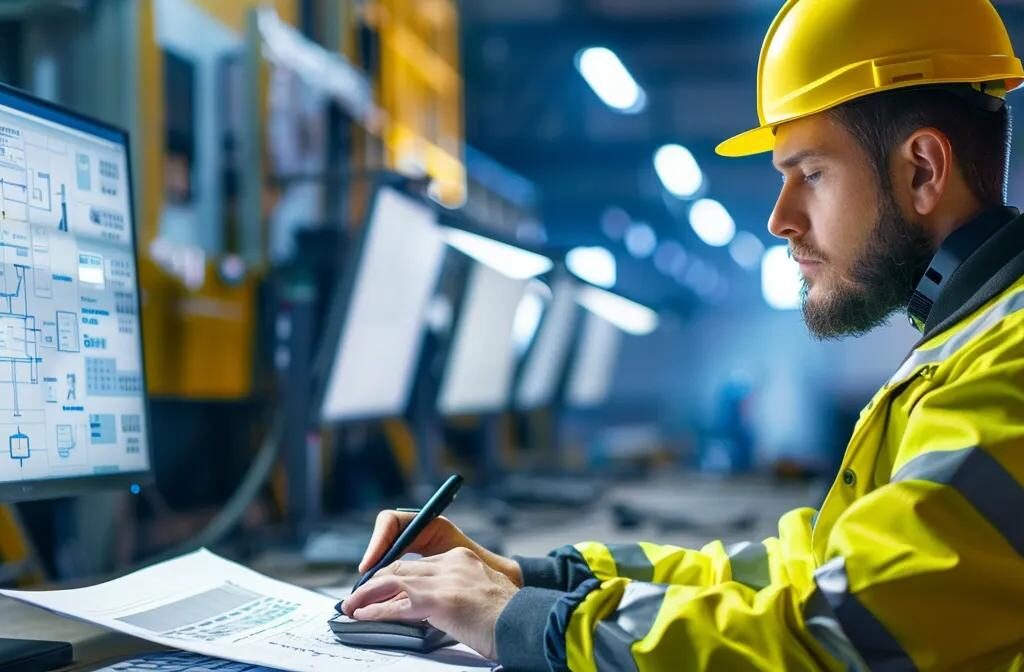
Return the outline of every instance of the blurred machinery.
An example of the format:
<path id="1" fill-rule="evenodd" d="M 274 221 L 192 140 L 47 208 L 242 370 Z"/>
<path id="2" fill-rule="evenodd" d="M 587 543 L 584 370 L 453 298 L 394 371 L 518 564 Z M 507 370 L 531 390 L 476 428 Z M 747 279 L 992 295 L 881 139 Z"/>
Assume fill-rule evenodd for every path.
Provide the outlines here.
<path id="1" fill-rule="evenodd" d="M 557 422 L 564 401 L 575 407 L 599 406 L 607 398 L 622 329 L 595 315 L 575 286 L 564 268 L 533 252 L 546 242 L 534 185 L 464 144 L 456 0 L 117 0 L 71 3 L 42 1 L 0 7 L 0 34 L 12 37 L 0 51 L 0 78 L 125 127 L 131 132 L 136 192 L 147 379 L 153 405 L 154 465 L 158 483 L 174 486 L 144 493 L 146 514 L 166 522 L 175 510 L 202 508 L 197 521 L 155 525 L 143 546 L 165 547 L 186 537 L 229 497 L 253 462 L 260 435 L 269 435 L 267 407 L 283 408 L 280 467 L 272 483 L 274 506 L 254 514 L 255 521 L 284 520 L 290 540 L 301 540 L 325 519 L 323 508 L 375 507 L 397 479 L 399 486 L 428 485 L 459 459 L 484 482 L 523 464 L 522 442 L 542 446 L 536 463 L 559 468 Z M 448 320 L 408 353 L 404 398 L 361 409 L 367 397 L 343 386 L 327 397 L 336 406 L 313 414 L 333 365 L 365 384 L 367 371 L 335 357 L 347 333 L 336 313 L 359 299 L 348 295 L 383 178 L 429 206 L 447 241 L 445 269 L 421 299 L 447 298 Z M 520 275 L 495 269 L 456 240 L 468 234 L 544 260 L 544 268 Z M 78 536 L 93 540 L 96 554 L 110 553 L 109 530 Z M 333 501 L 327 484 L 352 484 L 349 498 Z M 104 518 L 82 514 L 70 524 L 102 527 Z M 357 317 L 374 345 L 372 310 Z M 582 335 L 582 350 L 572 357 L 573 343 Z M 131 510 L 112 501 L 110 512 Z"/>
<path id="2" fill-rule="evenodd" d="M 457 12 L 453 0 L 360 2 L 304 0 L 122 0 L 72 3 L 44 1 L 5 3 L 0 8 L 0 79 L 129 129 L 135 177 L 149 390 L 154 401 L 155 454 L 174 457 L 171 464 L 155 465 L 186 505 L 199 500 L 215 505 L 226 496 L 253 453 L 263 427 L 259 408 L 292 392 L 289 368 L 278 361 L 281 315 L 296 318 L 287 342 L 305 333 L 303 357 L 310 357 L 332 280 L 322 274 L 360 223 L 369 196 L 368 181 L 378 171 L 391 168 L 430 179 L 435 200 L 453 206 L 466 202 Z M 387 431 L 410 473 L 415 460 L 401 427 Z M 199 479 L 189 464 L 213 452 L 225 456 Z M 285 430 L 286 442 L 307 444 L 306 427 Z M 106 552 L 105 533 L 94 535 L 97 556 Z M 99 525 L 103 516 L 80 517 L 79 525 Z M 280 504 L 287 502 L 287 487 L 280 486 Z"/>

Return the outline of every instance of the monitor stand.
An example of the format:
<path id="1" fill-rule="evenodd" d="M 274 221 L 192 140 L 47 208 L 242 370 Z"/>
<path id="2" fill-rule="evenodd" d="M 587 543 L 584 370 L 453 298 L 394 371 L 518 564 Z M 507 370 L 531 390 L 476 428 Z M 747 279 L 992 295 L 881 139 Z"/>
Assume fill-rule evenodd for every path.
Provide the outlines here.
<path id="1" fill-rule="evenodd" d="M 0 639 L 0 670 L 7 672 L 46 672 L 71 665 L 73 661 L 73 652 L 72 647 L 69 643 L 38 640 Z"/>

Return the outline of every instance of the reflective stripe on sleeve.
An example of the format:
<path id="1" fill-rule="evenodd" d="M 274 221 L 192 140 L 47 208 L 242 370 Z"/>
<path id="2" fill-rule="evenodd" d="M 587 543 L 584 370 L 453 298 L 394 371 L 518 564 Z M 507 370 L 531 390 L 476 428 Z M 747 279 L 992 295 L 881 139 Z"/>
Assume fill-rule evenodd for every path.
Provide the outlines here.
<path id="1" fill-rule="evenodd" d="M 915 457 L 902 467 L 892 478 L 892 482 L 919 480 L 949 486 L 956 490 L 994 527 L 1000 532 L 1020 555 L 1024 557 L 1024 518 L 1020 515 L 1024 510 L 1024 487 L 994 458 L 981 448 L 975 447 L 956 451 L 933 451 Z"/>
<path id="2" fill-rule="evenodd" d="M 922 366 L 941 362 L 947 359 L 974 338 L 995 325 L 1009 315 L 1024 309 L 1024 292 L 1017 292 L 1000 301 L 940 346 L 926 350 L 914 351 L 889 381 L 889 387 L 907 379 Z"/>
<path id="3" fill-rule="evenodd" d="M 834 614 L 834 618 L 847 638 L 870 669 L 876 672 L 914 672 L 916 668 L 912 660 L 899 643 L 866 607 L 850 592 L 844 557 L 837 557 L 821 566 L 815 573 L 815 581 L 821 594 Z"/>
<path id="4" fill-rule="evenodd" d="M 633 645 L 647 636 L 654 624 L 669 587 L 665 585 L 645 583 L 630 583 L 626 587 L 617 609 L 609 618 L 599 622 L 595 630 L 593 649 L 597 672 L 634 672 L 638 669 L 631 650 Z"/>
<path id="5" fill-rule="evenodd" d="M 826 598 L 820 591 L 815 591 L 804 607 L 803 614 L 807 629 L 819 644 L 829 652 L 831 656 L 840 662 L 848 672 L 869 672 L 869 668 L 843 630 Z"/>
<path id="6" fill-rule="evenodd" d="M 755 590 L 760 590 L 771 584 L 768 550 L 763 543 L 740 542 L 727 547 L 726 551 L 730 561 L 733 580 Z"/>
<path id="7" fill-rule="evenodd" d="M 654 567 L 643 548 L 638 544 L 609 544 L 607 547 L 616 565 L 616 576 L 642 582 L 652 582 L 654 577 Z"/>

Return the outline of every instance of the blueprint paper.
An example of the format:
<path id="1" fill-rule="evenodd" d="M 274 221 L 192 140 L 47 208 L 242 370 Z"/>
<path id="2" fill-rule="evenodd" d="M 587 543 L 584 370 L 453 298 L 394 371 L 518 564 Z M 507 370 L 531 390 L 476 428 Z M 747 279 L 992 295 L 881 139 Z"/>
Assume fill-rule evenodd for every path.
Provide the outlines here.
<path id="1" fill-rule="evenodd" d="M 2 595 L 160 644 L 218 658 L 295 672 L 382 670 L 388 672 L 477 672 L 491 669 L 494 665 L 461 644 L 426 655 L 351 648 L 338 643 L 326 622 L 334 613 L 334 599 L 262 575 L 203 549 L 97 586 L 62 591 L 28 591 L 0 590 Z"/>

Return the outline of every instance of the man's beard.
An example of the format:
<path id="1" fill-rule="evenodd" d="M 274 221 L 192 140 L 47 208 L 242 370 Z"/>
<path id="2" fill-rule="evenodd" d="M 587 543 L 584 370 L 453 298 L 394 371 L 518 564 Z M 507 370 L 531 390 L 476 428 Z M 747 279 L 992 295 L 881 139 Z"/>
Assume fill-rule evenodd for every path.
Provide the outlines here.
<path id="1" fill-rule="evenodd" d="M 839 280 L 829 292 L 812 300 L 809 297 L 810 287 L 805 278 L 802 293 L 803 316 L 810 332 L 820 340 L 862 335 L 885 323 L 892 314 L 906 307 L 917 283 L 933 257 L 931 242 L 923 229 L 903 217 L 891 195 L 885 194 L 878 220 L 870 233 L 861 255 L 854 261 L 848 278 Z M 823 258 L 812 253 L 811 258 Z"/>

